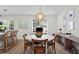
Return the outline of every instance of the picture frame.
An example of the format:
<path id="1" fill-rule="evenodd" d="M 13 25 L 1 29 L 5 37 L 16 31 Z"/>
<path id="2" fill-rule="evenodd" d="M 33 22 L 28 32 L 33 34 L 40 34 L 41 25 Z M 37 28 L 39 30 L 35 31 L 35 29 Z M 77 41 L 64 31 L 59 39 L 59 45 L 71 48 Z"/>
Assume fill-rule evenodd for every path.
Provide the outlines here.
<path id="1" fill-rule="evenodd" d="M 74 12 L 76 11 L 72 10 L 69 10 L 66 14 L 66 19 L 69 20 L 74 18 Z"/>
<path id="2" fill-rule="evenodd" d="M 63 17 L 64 25 L 63 24 L 64 30 L 71 31 L 69 30 L 74 30 L 74 19 L 73 21 L 75 14 L 75 10 L 73 9 L 69 10 Z"/>

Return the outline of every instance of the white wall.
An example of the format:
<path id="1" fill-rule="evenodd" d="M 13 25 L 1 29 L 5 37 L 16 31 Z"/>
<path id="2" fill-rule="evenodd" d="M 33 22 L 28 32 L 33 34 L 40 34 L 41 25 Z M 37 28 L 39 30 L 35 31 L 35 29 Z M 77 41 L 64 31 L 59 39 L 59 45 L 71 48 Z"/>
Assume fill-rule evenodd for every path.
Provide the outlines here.
<path id="1" fill-rule="evenodd" d="M 70 20 L 73 20 L 74 22 L 74 28 L 75 29 L 71 30 L 72 35 L 77 36 L 75 37 L 79 37 L 79 7 L 77 6 L 68 6 L 70 7 L 66 7 L 62 12 L 61 11 L 57 18 L 57 25 L 58 23 L 57 27 L 58 29 L 61 28 L 63 29 L 63 25 L 64 21 L 63 20 L 63 16 L 70 10 L 74 10 L 74 18 Z M 65 32 L 64 29 L 63 32 Z"/>
<path id="2" fill-rule="evenodd" d="M 18 16 L 14 16 L 10 15 L 12 16 L 1 16 L 0 18 L 3 18 L 8 21 L 8 24 L 10 20 L 14 20 L 15 22 L 15 29 L 18 30 L 18 39 L 23 39 L 22 35 L 26 33 L 29 34 L 34 33 L 32 32 L 32 28 L 33 24 L 32 26 L 33 22 L 32 24 L 33 20 L 34 18 L 35 20 L 35 16 L 29 15 L 25 16 L 27 15 Z M 45 16 L 45 20 L 46 18 L 48 22 L 47 21 L 48 25 L 48 34 L 53 34 L 51 33 L 57 32 L 57 16 L 53 15 L 48 15 L 50 16 Z M 20 20 L 25 21 L 29 22 L 28 23 L 28 28 L 26 29 L 20 29 L 18 28 L 18 24 Z"/>
<path id="3" fill-rule="evenodd" d="M 57 16 L 55 15 L 48 15 L 50 16 L 46 16 L 46 17 L 48 24 L 48 34 L 52 34 L 57 32 Z"/>

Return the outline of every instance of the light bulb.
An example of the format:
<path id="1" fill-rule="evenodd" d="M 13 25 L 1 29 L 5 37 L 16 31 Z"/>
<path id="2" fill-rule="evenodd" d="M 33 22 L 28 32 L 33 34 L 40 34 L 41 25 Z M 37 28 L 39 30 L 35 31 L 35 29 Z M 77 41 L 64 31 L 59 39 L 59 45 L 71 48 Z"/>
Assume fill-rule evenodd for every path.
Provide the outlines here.
<path id="1" fill-rule="evenodd" d="M 43 19 L 43 15 L 41 14 L 39 14 L 38 17 L 38 19 L 41 19 L 39 20 Z"/>
<path id="2" fill-rule="evenodd" d="M 42 21 L 44 19 L 44 15 L 42 13 L 38 13 L 36 16 L 36 18 L 38 21 Z"/>

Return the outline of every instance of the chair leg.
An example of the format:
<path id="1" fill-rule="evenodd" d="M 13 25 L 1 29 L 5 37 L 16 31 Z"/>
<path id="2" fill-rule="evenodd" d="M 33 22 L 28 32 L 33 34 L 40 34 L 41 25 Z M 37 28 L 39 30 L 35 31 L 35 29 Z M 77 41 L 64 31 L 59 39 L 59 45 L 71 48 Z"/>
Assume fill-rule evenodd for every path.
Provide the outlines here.
<path id="1" fill-rule="evenodd" d="M 8 49 L 8 40 L 4 40 L 4 44 L 5 46 L 4 47 L 6 53 Z"/>
<path id="2" fill-rule="evenodd" d="M 56 55 L 56 50 L 54 44 L 52 47 L 52 52 L 53 50 Z"/>
<path id="3" fill-rule="evenodd" d="M 27 50 L 27 46 L 24 46 L 24 53 L 23 51 L 24 55 L 26 50 Z"/>
<path id="4" fill-rule="evenodd" d="M 54 52 L 56 55 L 56 50 L 54 45 Z"/>
<path id="5" fill-rule="evenodd" d="M 32 52 L 34 55 L 34 49 L 31 45 Z"/>
<path id="6" fill-rule="evenodd" d="M 25 47 L 23 53 L 25 54 Z"/>

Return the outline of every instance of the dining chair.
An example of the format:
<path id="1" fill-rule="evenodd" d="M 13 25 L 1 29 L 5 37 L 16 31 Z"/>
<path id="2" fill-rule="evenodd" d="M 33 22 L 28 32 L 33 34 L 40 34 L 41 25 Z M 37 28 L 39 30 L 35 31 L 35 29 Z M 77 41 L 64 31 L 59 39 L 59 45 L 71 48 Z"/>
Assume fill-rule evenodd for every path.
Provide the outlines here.
<path id="1" fill-rule="evenodd" d="M 40 40 L 32 39 L 33 52 L 35 54 L 45 54 L 46 52 L 46 46 L 48 39 Z"/>
<path id="2" fill-rule="evenodd" d="M 12 32 L 8 31 L 3 35 L 2 40 L 3 44 L 4 48 L 3 47 L 4 51 L 6 51 L 10 48 L 12 44 L 11 43 L 11 33 Z"/>
<path id="3" fill-rule="evenodd" d="M 52 51 L 56 54 L 55 44 L 56 36 L 57 35 L 53 34 L 51 35 L 54 36 L 54 40 L 53 38 L 52 40 L 48 42 L 48 48 L 51 46 L 52 47 Z"/>
<path id="4" fill-rule="evenodd" d="M 26 51 L 28 46 L 30 46 L 32 49 L 31 45 L 32 47 L 32 43 L 28 41 L 25 37 L 28 35 L 26 34 L 23 35 L 24 43 L 24 52 L 23 53 L 25 53 L 25 51 Z"/>
<path id="5" fill-rule="evenodd" d="M 17 38 L 17 33 L 18 31 L 16 29 L 15 31 L 11 31 L 11 38 L 14 46 L 15 45 L 16 45 L 18 41 Z"/>

